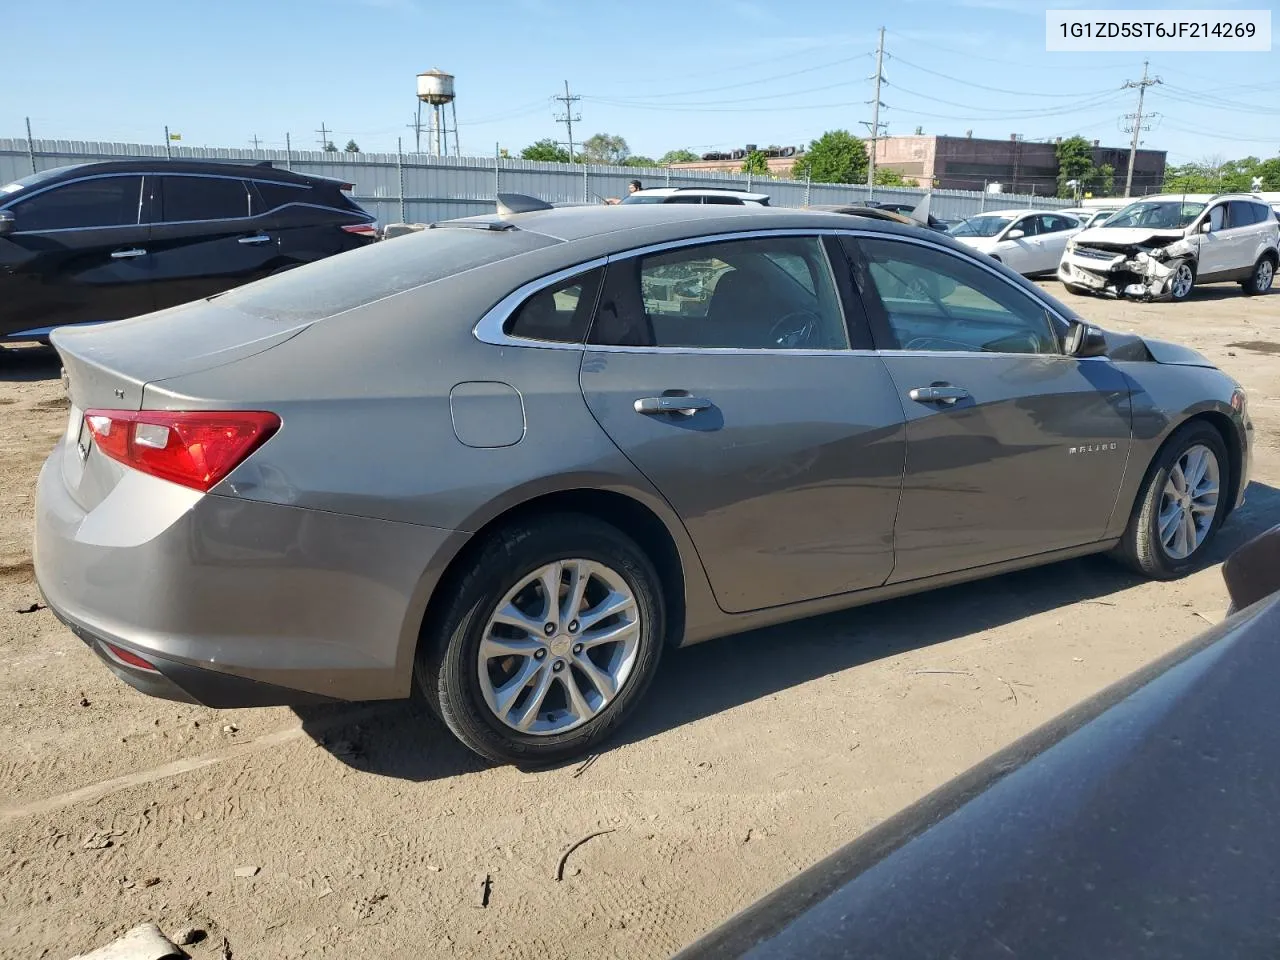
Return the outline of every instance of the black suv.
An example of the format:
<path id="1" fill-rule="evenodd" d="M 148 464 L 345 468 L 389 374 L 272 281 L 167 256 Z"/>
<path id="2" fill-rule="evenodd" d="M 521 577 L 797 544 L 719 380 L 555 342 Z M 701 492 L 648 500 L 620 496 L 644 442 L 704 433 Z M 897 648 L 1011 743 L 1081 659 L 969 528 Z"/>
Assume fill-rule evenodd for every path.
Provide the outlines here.
<path id="1" fill-rule="evenodd" d="M 135 160 L 78 164 L 42 171 L 0 188 L 0 341 L 47 341 L 50 328 L 65 324 L 116 320 L 211 296 L 234 286 L 376 241 L 377 222 L 343 192 L 352 185 L 274 168 L 269 164 L 243 164 L 174 160 Z"/>

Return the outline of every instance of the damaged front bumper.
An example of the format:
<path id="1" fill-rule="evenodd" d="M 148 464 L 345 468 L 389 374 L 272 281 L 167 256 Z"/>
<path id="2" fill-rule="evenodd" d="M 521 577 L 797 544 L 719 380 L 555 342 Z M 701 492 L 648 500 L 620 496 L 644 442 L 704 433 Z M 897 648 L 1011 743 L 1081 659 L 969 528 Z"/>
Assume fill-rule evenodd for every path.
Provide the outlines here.
<path id="1" fill-rule="evenodd" d="M 1079 247 L 1065 253 L 1058 270 L 1059 279 L 1068 286 L 1104 296 L 1148 301 L 1170 299 L 1175 275 L 1187 257 L 1172 256 L 1168 247 L 1130 252 L 1108 251 Z"/>

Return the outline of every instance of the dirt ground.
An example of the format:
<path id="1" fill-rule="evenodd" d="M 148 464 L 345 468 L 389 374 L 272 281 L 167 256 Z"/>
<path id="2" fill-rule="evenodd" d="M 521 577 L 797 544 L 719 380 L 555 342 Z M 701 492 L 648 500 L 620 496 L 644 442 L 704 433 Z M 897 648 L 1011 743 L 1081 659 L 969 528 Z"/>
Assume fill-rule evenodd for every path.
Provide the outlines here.
<path id="1" fill-rule="evenodd" d="M 1235 545 L 1280 519 L 1280 293 L 1246 300 L 1234 285 L 1205 288 L 1184 305 L 1137 305 L 1071 298 L 1049 281 L 1047 287 L 1101 325 L 1177 340 L 1201 350 L 1249 388 L 1257 438 L 1250 502 L 1222 531 L 1211 566 L 1177 583 L 1143 583 L 1102 558 L 1076 561 L 701 645 L 668 656 L 646 703 L 618 740 L 589 763 L 539 773 L 484 766 L 421 711 L 408 704 L 219 712 L 144 698 L 117 680 L 38 603 L 30 556 L 33 481 L 67 414 L 56 362 L 47 352 L 7 350 L 0 358 L 0 813 L 0 958 L 70 957 L 151 919 L 168 932 L 194 924 L 210 935 L 189 951 L 197 958 L 223 957 L 223 939 L 237 958 L 438 956 L 663 958 L 804 867 L 1035 726 L 1205 629 L 1228 605 L 1216 565 Z M 570 844 L 595 831 L 606 831 L 572 852 L 558 881 L 557 865 Z"/>

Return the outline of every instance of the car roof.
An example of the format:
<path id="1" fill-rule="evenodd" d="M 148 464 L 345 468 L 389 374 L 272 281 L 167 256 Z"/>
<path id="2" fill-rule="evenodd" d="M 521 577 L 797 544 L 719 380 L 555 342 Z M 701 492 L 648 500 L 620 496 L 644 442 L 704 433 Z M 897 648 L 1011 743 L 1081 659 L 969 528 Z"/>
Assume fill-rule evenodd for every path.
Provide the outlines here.
<path id="1" fill-rule="evenodd" d="M 726 205 L 637 204 L 633 205 L 596 205 L 554 208 L 506 215 L 489 214 L 438 223 L 435 227 L 482 226 L 491 229 L 521 229 L 569 242 L 618 234 L 618 250 L 634 246 L 637 238 L 646 243 L 657 243 L 709 236 L 718 232 L 735 233 L 753 229 L 796 229 L 849 228 L 848 215 L 833 212 L 771 207 Z M 889 221 L 865 218 L 865 229 L 905 229 Z"/>
<path id="2" fill-rule="evenodd" d="M 670 196 L 678 193 L 691 195 L 706 194 L 721 196 L 729 196 L 747 199 L 755 199 L 768 198 L 768 194 L 758 193 L 730 187 L 661 187 L 657 188 L 643 188 L 637 191 L 633 196 L 639 194 L 655 196 Z"/>
<path id="3" fill-rule="evenodd" d="M 1018 208 L 1014 209 L 991 210 L 972 215 L 973 217 L 982 216 L 999 216 L 1016 217 L 1028 215 L 1051 214 L 1066 214 L 1070 215 L 1071 211 L 1062 209 L 1028 208 Z"/>
<path id="4" fill-rule="evenodd" d="M 112 173 L 196 173 L 229 175 L 294 183 L 341 182 L 318 176 L 311 176 L 272 166 L 269 161 L 216 161 L 158 158 L 111 161 L 99 161 L 68 165 L 58 168 L 57 174 L 49 178 L 50 183 L 57 180 Z"/>

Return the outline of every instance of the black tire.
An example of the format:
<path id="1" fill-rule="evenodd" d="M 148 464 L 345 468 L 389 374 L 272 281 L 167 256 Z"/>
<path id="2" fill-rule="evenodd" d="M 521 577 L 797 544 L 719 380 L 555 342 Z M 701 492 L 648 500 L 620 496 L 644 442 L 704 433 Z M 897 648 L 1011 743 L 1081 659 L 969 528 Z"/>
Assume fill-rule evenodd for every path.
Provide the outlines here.
<path id="1" fill-rule="evenodd" d="M 1256 296 L 1266 294 L 1270 289 L 1274 280 L 1276 269 L 1275 259 L 1269 255 L 1264 254 L 1257 262 L 1249 278 L 1240 285 L 1245 296 Z"/>
<path id="2" fill-rule="evenodd" d="M 1170 281 L 1169 294 L 1169 299 L 1173 302 L 1185 302 L 1190 296 L 1194 288 L 1196 279 L 1195 266 L 1187 260 L 1175 267 L 1175 277 Z M 1191 272 L 1191 282 L 1180 295 L 1175 291 L 1177 272 L 1185 269 Z"/>
<path id="3" fill-rule="evenodd" d="M 581 514 L 563 513 L 526 521 L 496 532 L 483 544 L 441 615 L 428 624 L 420 641 L 415 681 L 432 708 L 463 744 L 481 756 L 498 763 L 545 764 L 566 760 L 584 753 L 619 727 L 644 695 L 656 671 L 665 640 L 665 605 L 659 579 L 650 559 L 634 541 L 612 525 Z M 614 699 L 589 721 L 563 734 L 524 734 L 504 724 L 486 702 L 477 669 L 481 640 L 495 607 L 520 580 L 547 563 L 576 557 L 605 565 L 621 577 L 635 597 L 641 627 L 634 667 Z"/>
<path id="4" fill-rule="evenodd" d="M 1181 426 L 1163 445 L 1148 469 L 1123 537 L 1115 552 L 1115 557 L 1145 577 L 1160 580 L 1176 579 L 1195 569 L 1218 531 L 1228 510 L 1232 483 L 1229 458 L 1221 435 L 1210 423 L 1198 420 Z M 1172 469 L 1187 451 L 1198 444 L 1207 447 L 1217 459 L 1219 470 L 1219 491 L 1216 509 L 1209 529 L 1202 542 L 1186 558 L 1174 559 L 1166 550 L 1158 535 L 1158 520 L 1164 491 Z"/>

